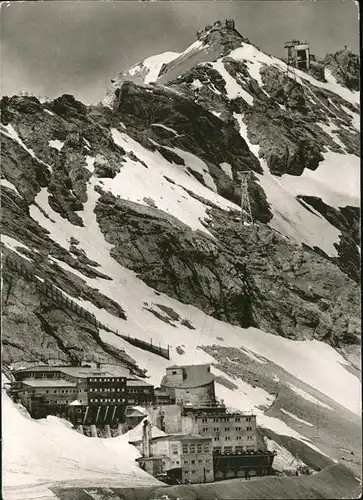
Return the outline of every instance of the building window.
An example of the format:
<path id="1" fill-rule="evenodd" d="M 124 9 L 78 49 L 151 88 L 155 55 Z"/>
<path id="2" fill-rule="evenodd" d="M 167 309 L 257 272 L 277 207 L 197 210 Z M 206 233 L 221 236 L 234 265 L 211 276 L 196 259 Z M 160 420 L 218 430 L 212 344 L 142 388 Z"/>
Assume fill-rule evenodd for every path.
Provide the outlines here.
<path id="1" fill-rule="evenodd" d="M 224 452 L 232 452 L 233 447 L 231 446 L 225 446 L 224 448 Z"/>
<path id="2" fill-rule="evenodd" d="M 203 432 L 207 432 L 208 430 L 207 426 L 206 428 L 205 426 L 202 430 Z"/>
<path id="3" fill-rule="evenodd" d="M 226 440 L 230 440 L 231 439 L 230 436 L 226 436 L 225 439 Z"/>
<path id="4" fill-rule="evenodd" d="M 254 438 L 251 436 L 247 436 L 247 440 L 251 440 Z"/>
<path id="5" fill-rule="evenodd" d="M 241 431 L 241 427 L 236 427 L 236 431 Z"/>
<path id="6" fill-rule="evenodd" d="M 174 375 L 177 374 L 177 371 L 172 371 L 173 376 Z"/>
<path id="7" fill-rule="evenodd" d="M 219 422 L 219 418 L 215 418 L 214 417 L 213 422 Z"/>
<path id="8" fill-rule="evenodd" d="M 251 417 L 247 417 L 246 420 L 246 422 L 250 422 L 251 421 Z"/>
<path id="9" fill-rule="evenodd" d="M 195 453 L 195 444 L 191 444 L 190 447 L 190 453 L 193 454 Z"/>
<path id="10" fill-rule="evenodd" d="M 202 421 L 204 423 L 205 423 L 209 420 L 207 418 L 203 418 Z"/>
<path id="11" fill-rule="evenodd" d="M 211 461 L 208 459 L 206 460 L 205 461 L 206 464 L 210 464 Z"/>
<path id="12" fill-rule="evenodd" d="M 192 470 L 192 474 L 196 474 L 196 470 Z"/>
<path id="13" fill-rule="evenodd" d="M 184 460 L 184 465 L 185 465 L 189 464 L 188 460 Z"/>
<path id="14" fill-rule="evenodd" d="M 235 420 L 235 422 L 240 422 L 241 418 L 240 420 L 240 417 L 236 417 Z"/>
<path id="15" fill-rule="evenodd" d="M 230 428 L 229 427 L 225 427 L 225 429 L 224 430 L 228 432 L 229 430 L 230 432 Z"/>
<path id="16" fill-rule="evenodd" d="M 214 441 L 219 441 L 220 438 L 217 436 L 218 437 L 214 437 Z"/>
<path id="17" fill-rule="evenodd" d="M 209 453 L 210 449 L 209 444 L 205 444 L 203 447 L 204 454 L 205 453 Z"/>
<path id="18" fill-rule="evenodd" d="M 251 426 L 247 426 L 247 431 L 251 431 L 252 429 L 252 427 Z"/>
<path id="19" fill-rule="evenodd" d="M 54 393 L 57 393 L 57 390 L 54 390 Z"/>
<path id="20" fill-rule="evenodd" d="M 189 446 L 187 444 L 183 444 L 182 449 L 184 454 L 188 454 L 189 452 Z"/>
<path id="21" fill-rule="evenodd" d="M 189 472 L 190 471 L 186 470 L 185 469 L 184 474 L 189 474 Z"/>
<path id="22" fill-rule="evenodd" d="M 191 460 L 191 464 L 195 464 L 195 460 Z"/>
<path id="23" fill-rule="evenodd" d="M 203 464 L 203 460 L 198 460 L 199 465 L 200 464 Z"/>
<path id="24" fill-rule="evenodd" d="M 197 444 L 197 453 L 202 453 L 202 444 Z"/>

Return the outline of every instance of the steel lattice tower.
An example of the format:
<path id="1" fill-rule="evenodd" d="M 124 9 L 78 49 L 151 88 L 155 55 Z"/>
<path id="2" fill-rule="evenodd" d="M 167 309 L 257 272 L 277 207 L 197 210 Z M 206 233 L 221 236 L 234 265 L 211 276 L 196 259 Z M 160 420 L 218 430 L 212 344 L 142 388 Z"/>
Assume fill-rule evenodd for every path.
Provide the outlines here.
<path id="1" fill-rule="evenodd" d="M 248 189 L 248 181 L 251 177 L 251 171 L 243 171 L 238 173 L 239 178 L 241 182 L 241 225 L 253 225 L 253 218 L 251 209 L 249 196 Z"/>

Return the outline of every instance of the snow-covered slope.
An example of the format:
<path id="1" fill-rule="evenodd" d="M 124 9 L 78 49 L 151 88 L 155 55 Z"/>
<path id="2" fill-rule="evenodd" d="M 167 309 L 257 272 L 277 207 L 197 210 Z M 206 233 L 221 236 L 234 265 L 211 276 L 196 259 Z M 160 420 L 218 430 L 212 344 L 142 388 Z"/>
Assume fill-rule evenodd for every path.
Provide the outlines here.
<path id="1" fill-rule="evenodd" d="M 361 392 L 358 371 L 347 361 L 348 353 L 359 348 L 359 290 L 356 280 L 357 228 L 359 166 L 357 93 L 338 85 L 329 75 L 324 83 L 301 71 L 287 77 L 285 63 L 265 54 L 234 32 L 231 46 L 222 31 L 209 29 L 182 54 L 168 53 L 150 58 L 121 74 L 112 91 L 119 90 L 118 109 L 87 108 L 67 95 L 45 105 L 29 97 L 4 100 L 2 205 L 6 211 L 2 252 L 35 270 L 32 283 L 10 269 L 5 273 L 6 299 L 4 311 L 8 358 L 22 355 L 29 335 L 44 336 L 37 355 L 44 357 L 64 344 L 63 356 L 85 348 L 87 327 L 79 331 L 79 323 L 52 304 L 39 299 L 34 282 L 46 279 L 115 332 L 170 347 L 170 361 L 131 345 L 114 333 L 99 328 L 92 337 L 117 358 L 124 351 L 139 368 L 146 369 L 150 382 L 158 386 L 168 364 L 212 363 L 217 379 L 217 394 L 229 407 L 257 413 L 259 426 L 303 443 L 307 448 L 337 460 L 342 448 L 357 451 L 360 435 Z M 33 458 L 31 437 L 17 455 L 9 454 L 7 471 L 16 483 L 18 471 L 46 481 L 98 478 L 106 474 L 113 480 L 120 460 L 125 483 L 139 473 L 129 461 L 118 456 L 130 450 L 123 437 L 108 441 L 84 439 L 55 418 L 33 423 L 5 397 L 5 421 L 14 421 L 9 440 L 15 448 L 24 443 L 18 427 L 42 436 L 44 443 L 59 443 L 55 461 L 65 474 L 60 477 L 51 469 L 42 476 L 46 444 L 42 444 Z M 241 228 L 239 171 L 253 172 L 249 187 L 255 226 Z M 85 443 L 85 456 L 76 456 L 74 451 Z M 123 80 L 137 78 L 124 90 Z M 83 472 L 80 476 L 73 475 L 73 464 Z M 23 452 L 29 465 L 18 461 Z M 116 101 L 110 92 L 106 105 Z M 103 457 L 97 469 L 94 456 Z M 42 328 L 47 323 L 52 335 Z"/>
<path id="2" fill-rule="evenodd" d="M 179 56 L 179 53 L 173 52 L 166 52 L 161 54 L 155 55 L 147 58 L 142 62 L 136 64 L 129 69 L 120 73 L 119 75 L 112 80 L 113 87 L 108 91 L 108 95 L 102 103 L 107 106 L 112 105 L 115 89 L 119 88 L 124 81 L 131 81 L 140 84 L 148 84 L 156 81 L 163 65 L 170 62 Z"/>
<path id="3" fill-rule="evenodd" d="M 54 417 L 36 421 L 30 418 L 24 408 L 13 403 L 3 389 L 2 391 L 2 460 L 3 496 L 6 500 L 32 498 L 32 491 L 37 487 L 46 490 L 47 486 L 56 484 L 89 486 L 102 484 L 118 486 L 150 485 L 159 484 L 157 480 L 140 469 L 134 460 L 140 456 L 136 448 L 128 444 L 129 438 L 128 433 L 113 439 L 91 439 L 72 430 L 68 422 Z M 46 493 L 51 497 L 49 489 Z"/>

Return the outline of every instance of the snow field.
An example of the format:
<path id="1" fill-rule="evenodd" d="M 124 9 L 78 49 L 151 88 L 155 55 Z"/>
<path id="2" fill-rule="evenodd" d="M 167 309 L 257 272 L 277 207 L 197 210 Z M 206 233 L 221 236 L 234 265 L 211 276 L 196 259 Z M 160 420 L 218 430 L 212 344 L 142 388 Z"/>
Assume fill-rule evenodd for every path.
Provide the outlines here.
<path id="1" fill-rule="evenodd" d="M 56 150 L 61 151 L 62 148 L 64 144 L 65 143 L 58 140 L 50 140 L 49 142 L 48 140 L 48 145 L 53 148 L 58 149 Z"/>
<path id="2" fill-rule="evenodd" d="M 127 158 L 126 162 L 114 179 L 103 179 L 105 189 L 122 198 L 142 204 L 146 204 L 143 198 L 152 198 L 158 208 L 172 215 L 193 229 L 198 229 L 206 233 L 210 234 L 201 222 L 207 217 L 206 210 L 207 206 L 191 196 L 178 184 L 211 201 L 224 210 L 238 209 L 237 205 L 223 198 L 215 192 L 216 188 L 207 166 L 204 162 L 194 155 L 178 148 L 166 148 L 182 157 L 185 162 L 185 167 L 169 163 L 160 153 L 149 151 L 124 133 L 120 133 L 117 129 L 112 129 L 113 141 L 127 152 L 134 152 L 139 160 L 143 161 L 149 168 L 147 169 L 140 163 Z M 186 171 L 188 167 L 200 173 L 210 188 L 204 186 Z M 168 182 L 163 176 L 173 179 L 175 185 Z"/>
<path id="3" fill-rule="evenodd" d="M 146 70 L 146 74 L 144 78 L 144 83 L 148 84 L 156 81 L 158 77 L 163 64 L 167 64 L 178 57 L 181 54 L 173 52 L 164 52 L 164 53 L 152 56 L 146 59 L 141 63 L 134 65 L 128 72 L 132 77 Z"/>
<path id="4" fill-rule="evenodd" d="M 323 154 L 325 159 L 321 162 L 315 172 L 306 168 L 300 176 L 293 176 L 288 174 L 284 174 L 278 179 L 283 189 L 294 195 L 306 195 L 320 197 L 326 204 L 336 208 L 343 207 L 348 205 L 360 207 L 360 158 L 354 155 L 348 154 L 340 154 L 329 151 Z"/>
<path id="5" fill-rule="evenodd" d="M 295 393 L 299 395 L 308 401 L 323 407 L 329 410 L 333 411 L 333 408 L 332 408 L 328 405 L 320 401 L 310 394 L 307 393 L 300 388 L 293 385 L 294 384 L 289 384 L 290 389 L 292 389 Z"/>
<path id="6" fill-rule="evenodd" d="M 240 86 L 236 81 L 228 72 L 225 68 L 222 61 L 218 61 L 210 64 L 215 68 L 223 78 L 225 82 L 227 95 L 229 99 L 234 99 L 238 97 L 242 97 L 249 105 L 253 106 L 253 97 Z"/>
<path id="7" fill-rule="evenodd" d="M 313 424 L 310 423 L 305 420 L 302 419 L 293 414 L 286 410 L 282 408 L 280 408 L 280 411 L 288 416 L 301 423 L 310 427 L 313 427 Z"/>
<path id="8" fill-rule="evenodd" d="M 359 113 L 355 113 L 343 105 L 341 106 L 344 111 L 352 117 L 352 123 L 354 128 L 358 131 L 360 131 L 360 117 Z"/>
<path id="9" fill-rule="evenodd" d="M 92 439 L 73 431 L 69 422 L 50 416 L 45 419 L 33 420 L 17 407 L 3 390 L 2 397 L 3 454 L 3 477 L 5 489 L 20 485 L 41 484 L 45 482 L 55 482 L 76 480 L 88 486 L 89 482 L 105 481 L 105 477 L 111 482 L 115 482 L 120 486 L 148 485 L 159 484 L 157 480 L 140 469 L 135 462 L 136 457 L 140 456 L 136 448 L 128 444 L 129 437 L 128 433 L 112 439 Z"/>
<path id="10" fill-rule="evenodd" d="M 15 192 L 20 196 L 21 196 L 18 190 L 17 189 L 11 182 L 4 178 L 3 177 L 0 181 L 0 185 L 8 188 Z"/>
<path id="11" fill-rule="evenodd" d="M 232 168 L 230 164 L 226 162 L 224 162 L 219 165 L 224 172 L 233 180 L 233 175 Z"/>
<path id="12" fill-rule="evenodd" d="M 10 249 L 22 258 L 32 263 L 32 259 L 27 256 L 26 256 L 17 250 L 17 247 L 23 248 L 29 251 L 31 251 L 31 249 L 27 246 L 8 236 L 3 234 L 1 234 L 1 243 L 5 246 Z"/>
<path id="13" fill-rule="evenodd" d="M 8 137 L 18 143 L 27 153 L 31 155 L 33 159 L 47 167 L 50 171 L 52 171 L 52 167 L 41 160 L 34 154 L 33 150 L 27 147 L 21 139 L 18 134 L 14 128 L 10 123 L 6 126 L 5 126 L 1 124 L 1 127 L 0 132 L 4 135 Z"/>
<path id="14" fill-rule="evenodd" d="M 266 161 L 260 158 L 260 163 L 263 169 L 263 175 L 256 173 L 259 183 L 265 192 L 273 214 L 273 219 L 269 222 L 270 226 L 289 238 L 293 242 L 299 244 L 303 242 L 312 247 L 318 246 L 329 255 L 334 256 L 338 255 L 334 244 L 339 242 L 341 232 L 319 215 L 315 215 L 304 208 L 296 198 L 298 194 L 310 194 L 322 196 L 323 189 L 323 201 L 339 203 L 345 203 L 353 200 L 345 192 L 352 183 L 351 178 L 343 178 L 342 194 L 333 188 L 339 185 L 338 179 L 342 177 L 339 167 L 339 161 L 346 163 L 348 171 L 356 173 L 356 168 L 350 163 L 349 158 L 345 160 L 346 156 L 353 157 L 356 164 L 355 155 L 339 155 L 335 153 L 326 153 L 326 160 L 322 162 L 315 172 L 305 169 L 301 176 L 292 176 L 286 173 L 280 177 L 272 175 L 269 170 Z M 233 113 L 240 126 L 240 133 L 247 143 L 251 151 L 258 157 L 259 153 L 259 146 L 251 144 L 248 139 L 247 128 L 243 121 L 243 115 Z M 336 178 L 333 187 L 329 186 L 329 178 L 328 170 L 333 163 L 333 180 L 335 172 Z M 353 191 L 356 191 L 356 186 Z"/>

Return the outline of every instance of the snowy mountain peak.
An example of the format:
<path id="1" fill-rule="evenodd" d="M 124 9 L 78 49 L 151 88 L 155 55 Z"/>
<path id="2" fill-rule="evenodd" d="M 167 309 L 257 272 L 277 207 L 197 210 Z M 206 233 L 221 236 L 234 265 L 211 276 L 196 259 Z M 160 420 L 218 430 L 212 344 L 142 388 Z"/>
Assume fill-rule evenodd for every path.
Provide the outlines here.
<path id="1" fill-rule="evenodd" d="M 103 104 L 107 106 L 112 105 L 114 98 L 115 90 L 121 87 L 122 84 L 126 81 L 130 81 L 137 84 L 147 84 L 155 82 L 158 77 L 163 66 L 179 56 L 179 53 L 173 52 L 165 52 L 147 58 L 143 61 L 134 65 L 130 68 L 121 72 L 111 80 L 112 86 L 107 92 L 106 98 L 103 100 Z"/>

